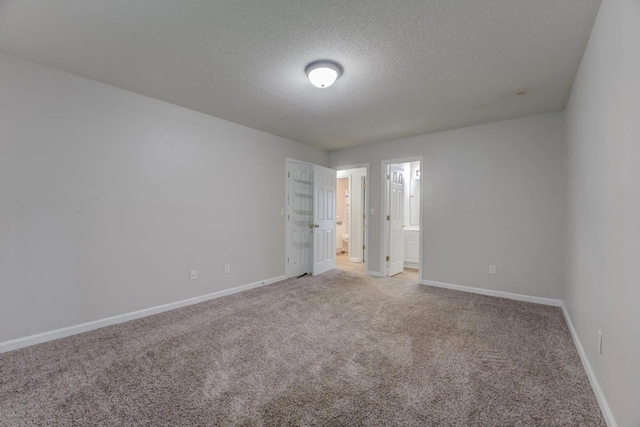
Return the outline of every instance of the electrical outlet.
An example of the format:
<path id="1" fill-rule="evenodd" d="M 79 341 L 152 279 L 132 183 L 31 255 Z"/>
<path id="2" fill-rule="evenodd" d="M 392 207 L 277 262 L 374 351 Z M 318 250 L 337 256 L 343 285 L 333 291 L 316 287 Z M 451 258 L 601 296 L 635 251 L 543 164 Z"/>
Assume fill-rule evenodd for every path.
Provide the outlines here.
<path id="1" fill-rule="evenodd" d="M 603 340 L 602 333 L 599 329 L 598 332 L 598 350 L 601 355 L 603 352 L 603 343 L 602 338 Z"/>
<path id="2" fill-rule="evenodd" d="M 191 270 L 190 273 L 190 279 L 192 280 L 196 280 L 197 278 L 197 271 L 195 270 Z"/>
<path id="3" fill-rule="evenodd" d="M 224 267 L 224 272 L 225 274 L 229 274 L 230 272 L 230 264 L 225 264 Z"/>
<path id="4" fill-rule="evenodd" d="M 497 270 L 496 271 L 496 266 L 494 265 L 490 265 L 489 268 L 489 274 L 494 275 L 496 274 Z"/>

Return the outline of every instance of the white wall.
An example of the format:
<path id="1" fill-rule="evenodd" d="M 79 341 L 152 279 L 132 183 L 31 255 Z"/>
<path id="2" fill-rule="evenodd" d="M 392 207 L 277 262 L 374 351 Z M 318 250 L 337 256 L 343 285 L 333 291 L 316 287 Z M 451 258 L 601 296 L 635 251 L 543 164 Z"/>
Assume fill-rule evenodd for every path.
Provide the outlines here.
<path id="1" fill-rule="evenodd" d="M 274 277 L 284 275 L 285 223 L 279 209 L 284 208 L 286 156 L 326 166 L 328 154 L 297 143 L 0 53 L 0 342 L 179 300 Z M 198 269 L 198 280 L 189 281 L 189 269 Z M 231 263 L 231 275 L 222 274 L 224 263 Z"/>
<path id="2" fill-rule="evenodd" d="M 564 125 L 562 113 L 554 113 L 472 127 L 331 152 L 330 165 L 334 167 L 365 162 L 370 162 L 370 206 L 376 213 L 369 223 L 369 271 L 380 272 L 381 212 L 382 161 L 422 155 L 421 183 L 424 200 L 422 216 L 423 233 L 423 279 L 549 298 L 560 298 L 564 264 L 564 236 L 565 178 Z M 497 265 L 498 275 L 488 275 L 489 264 Z"/>
<path id="3" fill-rule="evenodd" d="M 568 172 L 568 255 L 567 282 L 564 301 L 586 354 L 618 425 L 632 427 L 640 426 L 640 0 L 604 0 L 602 4 L 567 106 Z M 597 329 L 603 332 L 603 353 L 599 355 Z"/>

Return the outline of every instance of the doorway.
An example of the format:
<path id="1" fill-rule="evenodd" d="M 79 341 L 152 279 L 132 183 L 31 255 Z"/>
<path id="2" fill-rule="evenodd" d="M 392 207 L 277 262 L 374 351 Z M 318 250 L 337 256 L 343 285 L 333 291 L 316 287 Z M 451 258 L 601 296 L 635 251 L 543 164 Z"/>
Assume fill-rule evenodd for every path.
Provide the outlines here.
<path id="1" fill-rule="evenodd" d="M 336 175 L 335 170 L 313 164 L 292 159 L 286 159 L 286 210 L 285 214 L 286 230 L 285 270 L 287 277 L 301 276 L 307 274 L 319 275 L 336 267 L 336 220 L 335 216 L 336 188 Z"/>
<path id="2" fill-rule="evenodd" d="M 336 268 L 346 271 L 363 274 L 367 274 L 368 251 L 367 246 L 367 235 L 368 219 L 366 214 L 368 203 L 367 186 L 368 164 L 343 167 L 337 171 L 336 230 L 336 247 L 337 251 L 336 258 Z"/>
<path id="3" fill-rule="evenodd" d="M 392 276 L 418 282 L 422 279 L 422 232 L 421 223 L 422 201 L 420 184 L 422 156 L 410 158 L 390 160 L 382 162 L 383 178 L 383 195 L 384 214 L 382 220 L 383 251 L 382 256 L 383 276 Z"/>

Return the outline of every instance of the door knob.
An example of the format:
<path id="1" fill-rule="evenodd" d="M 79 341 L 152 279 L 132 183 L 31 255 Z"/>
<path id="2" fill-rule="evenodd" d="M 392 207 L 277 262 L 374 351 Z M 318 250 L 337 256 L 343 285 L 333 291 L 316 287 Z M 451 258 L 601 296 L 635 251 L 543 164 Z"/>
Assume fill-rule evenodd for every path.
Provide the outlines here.
<path id="1" fill-rule="evenodd" d="M 314 227 L 318 228 L 319 226 L 319 224 L 315 224 Z"/>

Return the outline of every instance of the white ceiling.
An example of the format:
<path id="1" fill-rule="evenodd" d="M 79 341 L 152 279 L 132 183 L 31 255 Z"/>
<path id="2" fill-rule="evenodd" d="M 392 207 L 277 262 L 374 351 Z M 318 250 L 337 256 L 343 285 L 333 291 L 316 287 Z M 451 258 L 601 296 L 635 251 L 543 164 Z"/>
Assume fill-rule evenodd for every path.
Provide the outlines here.
<path id="1" fill-rule="evenodd" d="M 329 0 L 0 0 L 0 50 L 63 70 L 281 136 L 330 150 L 563 109 L 591 30 L 601 0 L 363 0 L 357 1 Z M 344 66 L 344 73 L 332 88 L 322 89 L 311 86 L 304 73 L 304 66 L 316 59 L 334 59 Z"/>

